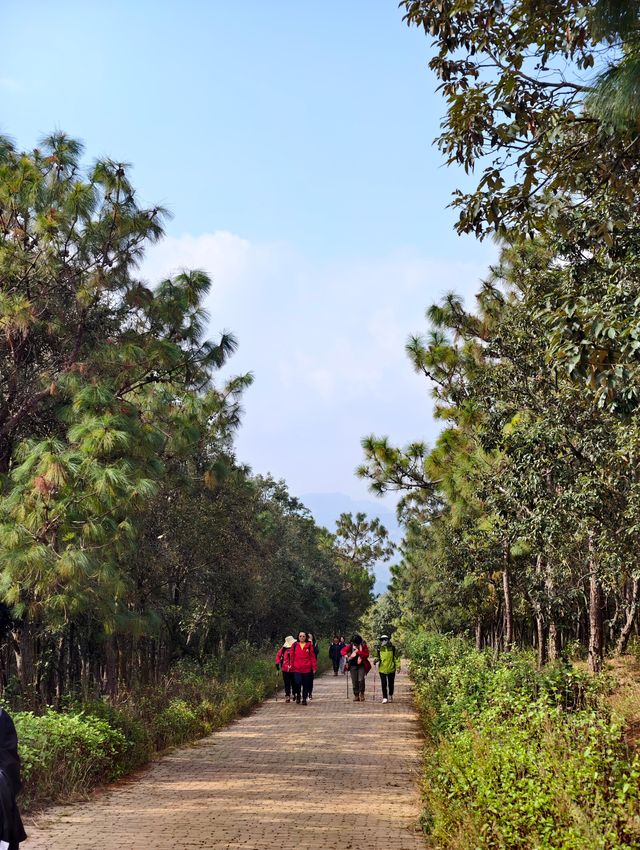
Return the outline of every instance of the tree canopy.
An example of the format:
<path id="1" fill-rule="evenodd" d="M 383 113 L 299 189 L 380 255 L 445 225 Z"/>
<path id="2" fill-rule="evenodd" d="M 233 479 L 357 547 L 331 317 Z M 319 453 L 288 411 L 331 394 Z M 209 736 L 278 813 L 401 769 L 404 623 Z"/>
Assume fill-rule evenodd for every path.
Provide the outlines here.
<path id="1" fill-rule="evenodd" d="M 162 237 L 165 210 L 140 204 L 126 164 L 101 159 L 85 169 L 81 144 L 60 133 L 47 137 L 36 151 L 18 152 L 5 138 L 0 142 L 0 594 L 5 607 L 0 662 L 4 688 L 15 679 L 26 701 L 48 704 L 75 689 L 113 693 L 120 687 L 156 679 L 183 655 L 201 661 L 240 640 L 273 641 L 299 625 L 318 631 L 347 627 L 369 602 L 369 561 L 349 561 L 331 534 L 319 527 L 283 483 L 254 476 L 235 457 L 232 437 L 241 420 L 243 392 L 252 384 L 251 374 L 219 378 L 238 343 L 228 330 L 210 340 L 204 303 L 212 284 L 204 270 L 187 270 L 153 285 L 141 278 L 140 265 L 146 247 Z"/>

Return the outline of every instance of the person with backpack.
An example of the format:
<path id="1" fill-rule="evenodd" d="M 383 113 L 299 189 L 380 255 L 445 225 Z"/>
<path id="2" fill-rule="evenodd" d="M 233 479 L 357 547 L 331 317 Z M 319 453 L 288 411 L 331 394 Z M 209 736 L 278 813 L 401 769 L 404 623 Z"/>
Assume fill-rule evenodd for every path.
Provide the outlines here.
<path id="1" fill-rule="evenodd" d="M 385 704 L 393 701 L 394 687 L 396 672 L 400 672 L 400 657 L 397 650 L 387 635 L 383 634 L 380 638 L 378 646 L 374 650 L 373 662 L 377 667 L 380 676 L 382 691 L 382 703 Z"/>
<path id="2" fill-rule="evenodd" d="M 281 670 L 282 674 L 285 693 L 285 702 L 289 703 L 291 698 L 292 689 L 294 682 L 294 675 L 291 669 L 291 665 L 290 650 L 295 640 L 293 636 L 287 636 L 284 640 L 283 644 L 280 648 L 275 658 L 276 668 Z"/>
<path id="3" fill-rule="evenodd" d="M 351 678 L 354 697 L 354 702 L 365 701 L 365 678 L 371 668 L 371 664 L 369 661 L 369 650 L 366 643 L 359 634 L 355 634 L 342 651 L 342 655 L 346 658 L 346 662 Z"/>
<path id="4" fill-rule="evenodd" d="M 332 642 L 329 647 L 329 653 L 333 666 L 334 676 L 338 676 L 341 662 L 341 652 L 344 645 L 340 643 L 340 639 L 337 635 L 333 637 Z"/>
<path id="5" fill-rule="evenodd" d="M 291 671 L 294 675 L 293 689 L 295 700 L 297 704 L 307 705 L 308 697 L 314 674 L 317 669 L 317 661 L 313 646 L 309 640 L 306 632 L 300 630 L 298 638 L 292 645 L 289 651 L 290 655 Z"/>

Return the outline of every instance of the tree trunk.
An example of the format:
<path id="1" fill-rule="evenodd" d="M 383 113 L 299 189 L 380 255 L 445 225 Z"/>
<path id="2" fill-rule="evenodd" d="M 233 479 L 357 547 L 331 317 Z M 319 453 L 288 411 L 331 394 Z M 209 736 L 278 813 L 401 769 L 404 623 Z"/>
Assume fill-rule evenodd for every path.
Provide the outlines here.
<path id="1" fill-rule="evenodd" d="M 23 698 L 26 706 L 34 708 L 36 692 L 35 685 L 35 658 L 32 631 L 30 622 L 26 619 L 13 631 L 14 649 L 17 674 L 20 684 Z"/>
<path id="2" fill-rule="evenodd" d="M 589 538 L 589 633 L 588 656 L 588 668 L 593 673 L 601 672 L 603 661 L 603 590 L 597 572 L 596 558 L 593 549 L 592 534 Z"/>
<path id="3" fill-rule="evenodd" d="M 561 651 L 560 632 L 556 623 L 554 622 L 550 622 L 548 632 L 548 657 L 550 661 L 557 661 L 560 657 Z"/>
<path id="4" fill-rule="evenodd" d="M 480 617 L 478 617 L 476 622 L 475 633 L 475 647 L 478 652 L 482 650 L 483 632 L 482 621 Z"/>
<path id="5" fill-rule="evenodd" d="M 635 620 L 637 615 L 640 598 L 640 577 L 634 577 L 632 580 L 632 587 L 631 598 L 627 607 L 627 616 L 617 643 L 617 650 L 618 654 L 624 654 L 627 649 L 628 642 L 633 630 Z"/>
<path id="6" fill-rule="evenodd" d="M 537 649 L 537 660 L 538 668 L 541 669 L 546 663 L 546 639 L 544 619 L 541 612 L 537 612 L 535 617 L 536 627 Z"/>
<path id="7" fill-rule="evenodd" d="M 505 648 L 508 652 L 512 648 L 514 637 L 513 607 L 510 580 L 510 546 L 507 544 L 504 551 L 503 584 L 504 606 L 504 636 Z"/>
<path id="8" fill-rule="evenodd" d="M 545 664 L 547 659 L 546 654 L 546 637 L 545 620 L 543 606 L 541 599 L 542 581 L 544 562 L 543 556 L 539 553 L 536 560 L 536 572 L 538 584 L 537 592 L 532 601 L 532 605 L 535 615 L 535 624 L 537 647 L 537 665 L 540 670 Z"/>
<path id="9" fill-rule="evenodd" d="M 105 659 L 105 690 L 110 699 L 114 700 L 117 694 L 117 663 L 114 637 L 110 635 L 106 637 L 104 645 Z"/>

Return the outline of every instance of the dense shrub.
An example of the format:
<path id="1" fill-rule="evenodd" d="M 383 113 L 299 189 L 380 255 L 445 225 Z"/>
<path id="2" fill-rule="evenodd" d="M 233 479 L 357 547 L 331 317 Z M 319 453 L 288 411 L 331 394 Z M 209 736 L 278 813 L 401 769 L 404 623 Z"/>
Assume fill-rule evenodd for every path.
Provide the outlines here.
<path id="1" fill-rule="evenodd" d="M 428 741 L 425 765 L 425 801 L 424 826 L 434 848 L 461 850 L 629 850 L 640 847 L 640 757 L 625 745 L 623 723 L 611 715 L 603 695 L 607 680 L 589 678 L 562 664 L 538 673 L 531 656 L 515 652 L 497 659 L 488 653 L 478 653 L 463 640 L 421 633 L 407 646 Z"/>
<path id="2" fill-rule="evenodd" d="M 68 795 L 116 778 L 126 771 L 127 755 L 132 745 L 120 730 L 112 727 L 106 720 L 80 712 L 63 714 L 50 710 L 43 715 L 37 716 L 30 712 L 16 713 L 14 719 L 19 737 L 24 781 L 24 798 L 27 805 L 37 799 L 41 801 L 52 800 L 63 794 Z"/>

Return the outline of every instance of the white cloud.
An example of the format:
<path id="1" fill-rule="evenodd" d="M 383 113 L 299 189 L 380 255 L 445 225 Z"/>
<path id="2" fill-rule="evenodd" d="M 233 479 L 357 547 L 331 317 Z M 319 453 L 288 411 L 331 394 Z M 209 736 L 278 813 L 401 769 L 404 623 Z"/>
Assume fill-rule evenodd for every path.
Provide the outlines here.
<path id="1" fill-rule="evenodd" d="M 353 469 L 361 460 L 360 438 L 370 432 L 387 434 L 396 442 L 436 435 L 438 427 L 430 417 L 429 389 L 423 378 L 414 374 L 403 350 L 408 334 L 425 330 L 424 308 L 453 288 L 469 301 L 486 269 L 486 263 L 435 260 L 412 252 L 314 263 L 286 243 L 253 243 L 233 233 L 221 232 L 168 238 L 150 251 L 142 272 L 152 281 L 183 268 L 205 268 L 214 282 L 207 304 L 211 317 L 211 334 L 228 327 L 239 337 L 239 350 L 231 364 L 232 371 L 253 371 L 256 379 L 245 400 L 245 420 L 238 438 L 238 456 L 259 471 L 286 478 L 295 492 L 343 491 L 358 499 L 367 492 L 364 483 L 353 478 Z"/>

